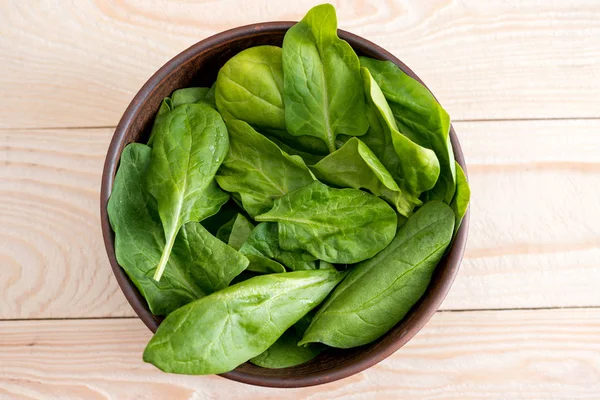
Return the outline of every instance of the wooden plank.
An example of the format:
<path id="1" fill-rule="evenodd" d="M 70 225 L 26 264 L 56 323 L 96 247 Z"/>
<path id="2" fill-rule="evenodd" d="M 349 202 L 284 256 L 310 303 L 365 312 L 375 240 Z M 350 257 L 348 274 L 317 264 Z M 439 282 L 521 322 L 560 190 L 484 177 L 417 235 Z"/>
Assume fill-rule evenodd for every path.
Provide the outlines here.
<path id="1" fill-rule="evenodd" d="M 368 370 L 343 380 L 316 387 L 290 390 L 261 388 L 237 383 L 215 376 L 185 376 L 163 373 L 141 360 L 141 353 L 151 334 L 138 319 L 46 321 L 0 321 L 0 397 L 46 399 L 69 398 L 137 399 L 141 398 L 196 399 L 222 398 L 235 399 L 328 399 L 339 398 L 362 399 L 401 398 L 460 399 L 503 398 L 558 399 L 597 398 L 600 394 L 600 309 L 564 309 L 560 310 L 448 312 L 438 313 L 420 333 L 391 357 Z"/>
<path id="2" fill-rule="evenodd" d="M 338 9 L 340 26 L 376 42 L 401 58 L 424 79 L 455 119 L 600 117 L 598 58 L 600 54 L 600 4 L 595 0 L 550 1 L 524 0 L 518 2 L 465 0 L 460 2 L 440 0 L 424 2 L 409 1 L 357 0 L 351 2 L 333 1 Z M 132 97 L 151 74 L 172 57 L 195 42 L 228 28 L 268 20 L 296 20 L 320 0 L 240 2 L 236 0 L 170 2 L 133 0 L 122 2 L 103 0 L 92 2 L 72 2 L 68 8 L 60 1 L 26 1 L 5 2 L 0 13 L 0 67 L 0 92 L 8 99 L 0 109 L 0 127 L 18 128 L 114 126 Z"/>
<path id="3" fill-rule="evenodd" d="M 528 121 L 460 123 L 456 125 L 468 162 L 473 194 L 471 224 L 467 252 L 460 273 L 443 307 L 447 309 L 558 307 L 565 306 L 600 306 L 600 293 L 597 289 L 600 273 L 600 209 L 597 204 L 600 181 L 600 120 L 581 121 Z M 0 277 L 0 319 L 129 316 L 133 313 L 116 284 L 106 257 L 99 225 L 99 184 L 104 155 L 112 133 L 112 129 L 65 129 L 61 130 L 22 130 L 0 131 L 0 262 L 3 268 Z"/>

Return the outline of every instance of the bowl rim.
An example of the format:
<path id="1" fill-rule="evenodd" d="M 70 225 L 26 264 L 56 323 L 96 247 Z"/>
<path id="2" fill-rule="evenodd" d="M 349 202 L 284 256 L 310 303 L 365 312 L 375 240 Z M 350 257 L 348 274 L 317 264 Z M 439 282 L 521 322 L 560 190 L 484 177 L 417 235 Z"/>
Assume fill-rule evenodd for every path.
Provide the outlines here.
<path id="1" fill-rule="evenodd" d="M 119 121 L 108 148 L 102 174 L 100 198 L 100 211 L 103 239 L 111 267 L 119 285 L 128 301 L 138 316 L 151 331 L 155 332 L 161 319 L 151 314 L 144 299 L 117 262 L 114 247 L 114 235 L 108 218 L 107 207 L 120 157 L 120 146 L 126 139 L 127 133 L 140 112 L 145 99 L 155 90 L 159 83 L 196 55 L 224 42 L 240 39 L 250 35 L 276 33 L 288 30 L 296 21 L 272 21 L 241 26 L 218 33 L 196 43 L 172 58 L 151 76 L 133 98 Z M 451 246 L 443 276 L 436 288 L 435 293 L 429 290 L 411 310 L 411 324 L 400 338 L 386 346 L 378 346 L 374 353 L 355 362 L 343 365 L 331 370 L 315 372 L 306 376 L 285 378 L 253 375 L 237 369 L 219 375 L 226 378 L 240 382 L 259 386 L 285 388 L 297 388 L 324 384 L 348 377 L 369 368 L 393 354 L 417 334 L 436 312 L 449 291 L 458 272 L 466 246 L 470 215 L 470 206 L 466 212 L 459 230 Z M 392 61 L 407 74 L 428 88 L 423 81 L 405 64 L 386 50 L 364 38 L 343 30 L 338 30 L 339 37 L 354 46 L 366 48 L 379 59 Z M 452 124 L 449 131 L 456 161 L 462 166 L 468 181 L 468 175 L 462 150 Z"/>

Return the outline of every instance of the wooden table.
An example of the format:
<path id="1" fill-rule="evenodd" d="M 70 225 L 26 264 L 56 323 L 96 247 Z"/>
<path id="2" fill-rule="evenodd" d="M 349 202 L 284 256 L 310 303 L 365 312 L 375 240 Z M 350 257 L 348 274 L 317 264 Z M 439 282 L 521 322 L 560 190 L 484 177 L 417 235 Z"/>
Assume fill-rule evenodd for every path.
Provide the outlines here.
<path id="1" fill-rule="evenodd" d="M 187 46 L 224 29 L 259 21 L 299 19 L 316 1 L 157 1 L 128 0 L 64 1 L 6 0 L 0 3 L 0 344 L 0 398 L 213 399 L 364 398 L 600 398 L 600 3 L 596 0 L 451 1 L 383 0 L 336 1 L 341 27 L 378 43 L 399 57 L 423 78 L 451 115 L 467 159 L 472 190 L 470 239 L 460 273 L 442 309 L 408 345 L 380 364 L 360 374 L 325 386 L 295 390 L 266 389 L 239 384 L 216 376 L 195 377 L 164 374 L 140 360 L 150 333 L 134 314 L 117 285 L 107 260 L 99 226 L 99 187 L 104 155 L 118 119 L 137 90 L 156 69 Z"/>

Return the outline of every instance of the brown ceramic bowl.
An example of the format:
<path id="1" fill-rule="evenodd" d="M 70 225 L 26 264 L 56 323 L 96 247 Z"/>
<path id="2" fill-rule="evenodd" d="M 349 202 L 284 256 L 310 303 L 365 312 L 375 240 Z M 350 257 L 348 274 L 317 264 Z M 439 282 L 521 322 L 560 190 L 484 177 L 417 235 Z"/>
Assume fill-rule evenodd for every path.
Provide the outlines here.
<path id="1" fill-rule="evenodd" d="M 294 22 L 272 22 L 244 26 L 223 32 L 199 42 L 170 60 L 149 79 L 134 98 L 121 118 L 109 147 L 103 171 L 101 194 L 101 218 L 104 241 L 113 271 L 122 290 L 134 310 L 151 331 L 155 332 L 162 319 L 151 314 L 145 301 L 117 262 L 114 250 L 114 235 L 109 223 L 107 205 L 122 150 L 129 143 L 146 141 L 161 100 L 177 89 L 190 86 L 209 86 L 215 81 L 219 68 L 234 55 L 247 48 L 259 45 L 282 45 L 284 35 Z M 448 292 L 459 268 L 466 243 L 469 220 L 468 211 L 457 236 L 447 256 L 441 261 L 425 294 L 402 321 L 380 339 L 368 345 L 346 350 L 333 350 L 326 352 L 309 362 L 295 367 L 282 369 L 266 369 L 247 363 L 221 376 L 249 384 L 273 387 L 301 387 L 321 384 L 348 377 L 374 365 L 389 356 L 405 344 L 420 330 L 436 311 Z M 422 82 L 409 68 L 391 54 L 378 46 L 356 35 L 340 30 L 338 35 L 350 44 L 358 54 L 394 62 L 407 74 Z M 456 134 L 451 127 L 451 138 L 456 160 L 466 170 L 463 156 Z"/>

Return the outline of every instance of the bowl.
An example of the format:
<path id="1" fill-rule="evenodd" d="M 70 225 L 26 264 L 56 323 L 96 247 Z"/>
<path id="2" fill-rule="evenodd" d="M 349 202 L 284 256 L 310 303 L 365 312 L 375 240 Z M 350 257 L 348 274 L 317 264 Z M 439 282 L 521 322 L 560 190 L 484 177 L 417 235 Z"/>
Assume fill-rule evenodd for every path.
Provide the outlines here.
<path id="1" fill-rule="evenodd" d="M 145 301 L 116 260 L 114 246 L 114 234 L 110 226 L 107 211 L 107 205 L 121 153 L 126 145 L 132 142 L 145 142 L 148 138 L 155 115 L 163 98 L 168 96 L 176 89 L 191 86 L 209 86 L 216 80 L 217 72 L 226 61 L 239 52 L 249 47 L 261 45 L 274 45 L 281 46 L 286 32 L 295 22 L 271 22 L 243 26 L 220 33 L 197 43 L 170 60 L 150 78 L 132 100 L 118 124 L 107 153 L 103 172 L 101 190 L 101 221 L 104 241 L 110 263 L 115 276 L 127 299 L 139 317 L 151 331 L 155 332 L 162 319 L 151 314 Z M 436 311 L 448 292 L 460 266 L 466 242 L 469 222 L 469 212 L 467 212 L 455 240 L 447 254 L 437 267 L 425 294 L 400 323 L 373 343 L 352 349 L 333 349 L 304 364 L 295 367 L 280 369 L 266 369 L 246 363 L 227 373 L 221 374 L 224 378 L 255 385 L 274 387 L 301 387 L 322 384 L 347 377 L 369 368 L 394 353 L 412 338 L 426 323 Z M 350 44 L 358 54 L 382 60 L 392 61 L 410 76 L 422 83 L 415 73 L 390 53 L 369 41 L 339 29 L 338 35 Z M 455 131 L 451 126 L 450 135 L 456 159 L 466 172 L 464 158 Z"/>

